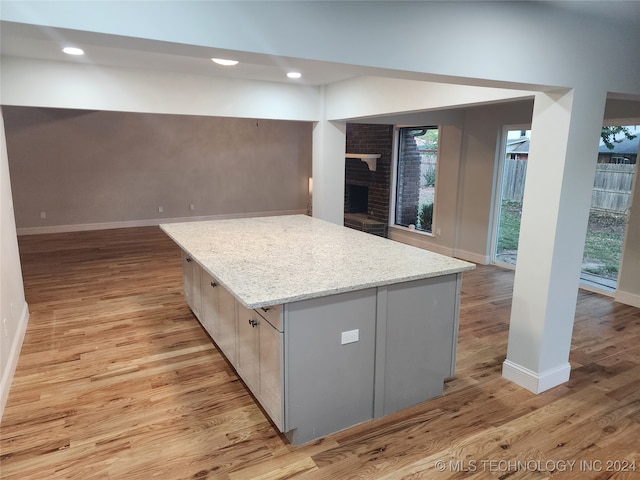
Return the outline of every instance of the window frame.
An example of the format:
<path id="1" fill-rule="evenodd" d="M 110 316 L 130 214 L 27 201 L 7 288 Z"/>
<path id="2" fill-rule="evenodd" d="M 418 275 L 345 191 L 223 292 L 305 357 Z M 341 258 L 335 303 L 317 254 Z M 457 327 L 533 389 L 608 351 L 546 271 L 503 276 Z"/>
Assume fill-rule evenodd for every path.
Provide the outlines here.
<path id="1" fill-rule="evenodd" d="M 491 240 L 490 243 L 491 252 L 489 257 L 491 264 L 508 269 L 515 270 L 515 265 L 497 258 L 497 248 L 499 236 L 501 203 L 502 197 L 502 184 L 505 165 L 508 134 L 511 131 L 527 131 L 531 132 L 531 124 L 525 123 L 519 124 L 507 124 L 502 126 L 498 135 L 494 168 L 494 173 L 492 189 L 492 213 L 490 223 Z"/>
<path id="2" fill-rule="evenodd" d="M 440 172 L 439 164 L 440 158 L 442 125 L 395 125 L 393 131 L 393 142 L 394 146 L 392 155 L 393 165 L 391 178 L 389 218 L 389 226 L 407 231 L 434 238 L 438 236 L 437 218 L 438 188 Z M 397 223 L 397 216 L 396 211 L 397 207 L 398 185 L 398 174 L 400 166 L 400 154 L 401 130 L 407 130 L 409 129 L 416 129 L 437 130 L 438 134 L 438 139 L 436 157 L 435 180 L 433 202 L 433 209 L 431 227 L 430 231 L 419 229 L 416 227 L 407 226 Z"/>

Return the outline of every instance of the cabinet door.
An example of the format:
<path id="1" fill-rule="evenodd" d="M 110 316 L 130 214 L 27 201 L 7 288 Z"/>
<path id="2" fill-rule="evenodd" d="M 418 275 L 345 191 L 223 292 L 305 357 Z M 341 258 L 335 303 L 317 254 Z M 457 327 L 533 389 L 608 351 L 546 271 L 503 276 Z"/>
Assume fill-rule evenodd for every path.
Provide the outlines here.
<path id="1" fill-rule="evenodd" d="M 263 320 L 258 326 L 259 334 L 259 378 L 260 386 L 259 399 L 261 404 L 279 430 L 283 431 L 283 399 L 282 395 L 283 375 L 282 355 L 283 343 L 283 334 L 277 330 L 268 322 Z"/>
<path id="2" fill-rule="evenodd" d="M 383 408 L 381 414 L 386 415 L 442 394 L 444 379 L 451 375 L 457 335 L 457 309 L 458 295 L 456 274 L 387 286 L 385 329 L 384 385 Z"/>
<path id="3" fill-rule="evenodd" d="M 237 350 L 236 352 L 237 336 L 236 301 L 232 294 L 219 284 L 216 288 L 217 292 L 217 308 L 216 308 L 218 323 L 217 322 L 218 334 L 215 340 L 219 347 L 232 365 L 237 366 Z"/>
<path id="4" fill-rule="evenodd" d="M 220 340 L 220 328 L 219 305 L 219 288 L 218 284 L 214 278 L 206 272 L 203 271 L 201 275 L 201 291 L 202 295 L 201 308 L 201 322 L 203 326 L 217 344 Z"/>
<path id="5" fill-rule="evenodd" d="M 236 370 L 242 379 L 256 397 L 259 395 L 259 321 L 259 315 L 254 311 L 248 309 L 242 305 L 238 304 L 237 327 L 238 340 L 237 345 L 237 361 Z"/>
<path id="6" fill-rule="evenodd" d="M 283 335 L 256 312 L 238 304 L 238 322 L 237 363 L 236 370 L 242 379 L 277 427 L 282 431 L 284 426 L 283 411 L 283 372 L 282 367 Z"/>
<path id="7" fill-rule="evenodd" d="M 184 251 L 182 252 L 183 264 L 183 283 L 184 295 L 187 303 L 198 319 L 201 315 L 200 274 L 201 274 L 201 267 Z"/>
<path id="8" fill-rule="evenodd" d="M 373 418 L 377 295 L 375 289 L 367 289 L 285 304 L 284 320 L 285 402 L 285 429 L 289 431 L 287 435 L 293 444 L 300 444 L 368 420 Z M 358 330 L 358 341 L 344 342 L 344 332 Z"/>

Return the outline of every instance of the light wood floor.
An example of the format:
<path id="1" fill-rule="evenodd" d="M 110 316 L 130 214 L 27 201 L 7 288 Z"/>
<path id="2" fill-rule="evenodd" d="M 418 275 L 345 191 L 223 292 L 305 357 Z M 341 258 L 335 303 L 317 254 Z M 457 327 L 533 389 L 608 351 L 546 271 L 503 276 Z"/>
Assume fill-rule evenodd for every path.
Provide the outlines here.
<path id="1" fill-rule="evenodd" d="M 444 396 L 380 420 L 364 424 L 296 448 L 277 433 L 186 306 L 181 291 L 180 251 L 157 227 L 143 228 L 20 237 L 19 242 L 31 318 L 1 425 L 1 478 L 6 479 L 269 479 L 298 478 L 302 479 L 507 478 L 512 479 L 575 478 L 639 478 L 640 466 L 640 310 L 613 302 L 610 298 L 587 292 L 580 292 L 571 355 L 571 381 L 537 396 L 501 378 L 501 365 L 505 357 L 513 273 L 493 267 L 482 267 L 464 274 L 456 377 L 447 383 Z M 632 467 L 636 464 L 636 473 L 618 471 Z"/>

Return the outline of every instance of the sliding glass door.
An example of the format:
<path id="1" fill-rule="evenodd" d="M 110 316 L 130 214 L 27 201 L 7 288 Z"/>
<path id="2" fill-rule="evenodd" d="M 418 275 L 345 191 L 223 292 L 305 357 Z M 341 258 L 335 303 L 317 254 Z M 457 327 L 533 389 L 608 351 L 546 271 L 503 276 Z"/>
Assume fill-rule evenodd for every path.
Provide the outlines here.
<path id="1" fill-rule="evenodd" d="M 638 139 L 640 127 L 636 126 L 604 127 L 597 162 L 588 227 L 585 240 L 581 278 L 582 284 L 603 290 L 615 290 L 622 249 L 622 245 L 628 217 L 633 178 L 637 169 Z M 511 128 L 504 131 L 499 160 L 496 202 L 494 211 L 493 260 L 495 264 L 514 268 L 517 260 L 521 213 L 528 158 L 530 130 Z M 606 132 L 615 132 L 608 136 Z"/>
<path id="2" fill-rule="evenodd" d="M 614 126 L 603 128 L 597 161 L 588 227 L 585 242 L 581 277 L 583 284 L 606 290 L 615 290 L 617 282 L 625 231 L 628 219 L 633 180 L 637 170 L 637 160 L 640 130 L 640 126 Z"/>
<path id="3" fill-rule="evenodd" d="M 509 129 L 504 131 L 498 168 L 498 194 L 494 212 L 495 224 L 493 247 L 493 258 L 495 263 L 512 267 L 516 264 L 524 187 L 526 176 L 529 146 L 530 130 L 524 129 Z"/>

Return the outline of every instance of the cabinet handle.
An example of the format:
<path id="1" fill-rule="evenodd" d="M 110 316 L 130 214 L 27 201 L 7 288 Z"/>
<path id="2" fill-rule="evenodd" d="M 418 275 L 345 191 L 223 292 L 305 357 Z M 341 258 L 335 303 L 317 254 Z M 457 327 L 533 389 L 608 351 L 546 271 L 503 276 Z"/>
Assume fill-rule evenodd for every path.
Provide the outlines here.
<path id="1" fill-rule="evenodd" d="M 270 309 L 270 307 L 261 307 L 261 308 L 264 312 L 268 312 Z"/>
<path id="2" fill-rule="evenodd" d="M 216 282 L 212 282 L 210 283 L 212 287 L 216 287 L 217 285 L 217 283 Z"/>
<path id="3" fill-rule="evenodd" d="M 249 323 L 254 329 L 258 324 L 258 322 L 257 321 L 253 319 L 249 319 Z"/>
<path id="4" fill-rule="evenodd" d="M 190 258 L 186 258 L 186 261 L 189 263 L 193 262 L 192 261 L 192 259 Z"/>

